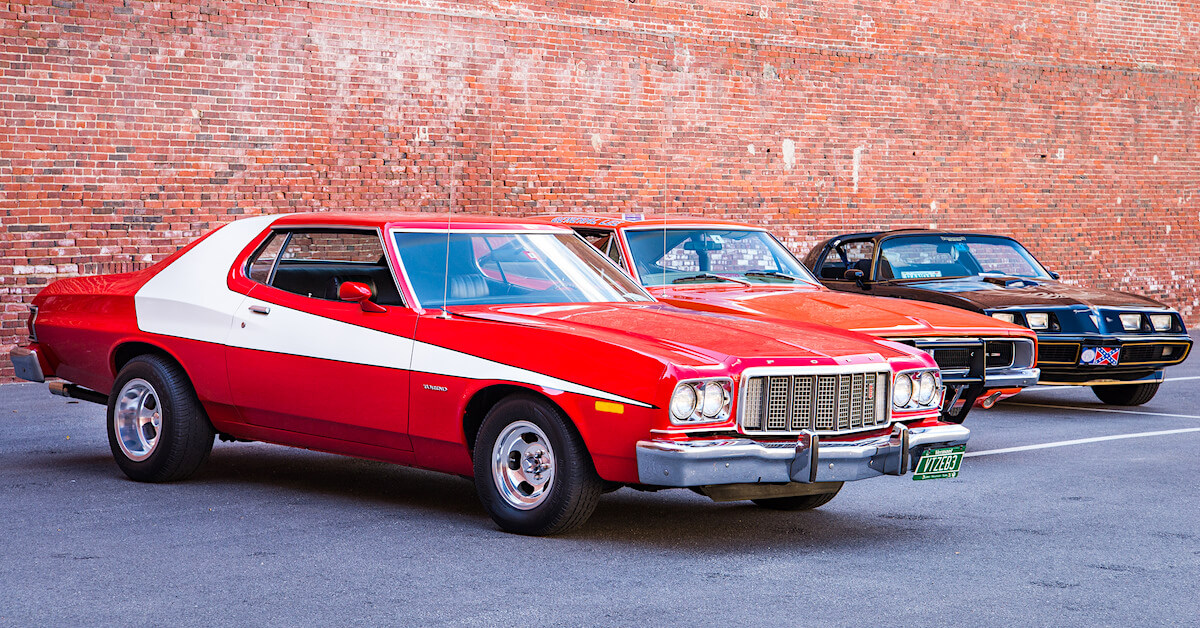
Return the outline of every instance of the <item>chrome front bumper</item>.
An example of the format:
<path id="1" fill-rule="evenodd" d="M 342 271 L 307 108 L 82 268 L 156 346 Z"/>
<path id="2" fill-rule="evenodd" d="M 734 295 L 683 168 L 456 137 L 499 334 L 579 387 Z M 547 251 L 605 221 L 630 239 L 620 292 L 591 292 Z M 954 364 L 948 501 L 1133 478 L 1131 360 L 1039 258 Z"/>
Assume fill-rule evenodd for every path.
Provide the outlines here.
<path id="1" fill-rule="evenodd" d="M 691 487 L 737 483 L 837 482 L 852 481 L 883 475 L 905 475 L 927 448 L 966 444 L 970 431 L 961 425 L 947 424 L 910 429 L 898 423 L 890 434 L 850 441 L 821 441 L 815 433 L 803 432 L 796 441 L 764 443 L 746 438 L 676 441 L 663 440 L 639 441 L 636 448 L 639 479 L 642 484 L 669 487 Z"/>
<path id="2" fill-rule="evenodd" d="M 989 389 L 1008 388 L 1023 388 L 1035 385 L 1040 377 L 1040 369 L 1035 367 L 1029 368 L 1012 368 L 987 370 L 985 377 L 985 388 Z"/>
<path id="3" fill-rule="evenodd" d="M 37 353 L 33 350 L 21 347 L 16 347 L 11 349 L 9 354 L 10 360 L 14 368 L 14 373 L 16 377 L 29 381 L 38 382 L 44 382 L 45 378 Z"/>

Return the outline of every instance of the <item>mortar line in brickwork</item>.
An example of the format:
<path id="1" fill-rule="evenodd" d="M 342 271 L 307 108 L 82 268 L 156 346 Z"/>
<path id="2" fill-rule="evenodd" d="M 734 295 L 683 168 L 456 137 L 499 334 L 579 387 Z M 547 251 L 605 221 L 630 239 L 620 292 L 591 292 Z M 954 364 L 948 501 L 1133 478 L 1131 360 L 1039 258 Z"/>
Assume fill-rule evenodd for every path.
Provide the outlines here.
<path id="1" fill-rule="evenodd" d="M 1035 69 L 1071 72 L 1150 74 L 1166 78 L 1200 79 L 1200 69 L 1192 70 L 1162 67 L 1146 68 L 1135 65 L 1109 65 L 1053 64 L 1009 60 L 994 58 L 976 58 L 947 55 L 930 55 L 816 44 L 797 44 L 775 38 L 746 36 L 742 37 L 695 34 L 690 33 L 632 28 L 603 23 L 574 22 L 524 16 L 512 16 L 476 11 L 456 11 L 392 6 L 363 1 L 344 0 L 295 0 L 303 4 L 315 4 L 421 15 L 475 19 L 497 22 L 517 22 L 547 26 L 602 31 L 659 38 L 674 42 L 678 37 L 722 43 L 746 44 L 761 48 L 780 48 L 810 54 L 833 53 L 846 56 L 883 60 L 894 59 L 961 64 L 970 66 Z"/>

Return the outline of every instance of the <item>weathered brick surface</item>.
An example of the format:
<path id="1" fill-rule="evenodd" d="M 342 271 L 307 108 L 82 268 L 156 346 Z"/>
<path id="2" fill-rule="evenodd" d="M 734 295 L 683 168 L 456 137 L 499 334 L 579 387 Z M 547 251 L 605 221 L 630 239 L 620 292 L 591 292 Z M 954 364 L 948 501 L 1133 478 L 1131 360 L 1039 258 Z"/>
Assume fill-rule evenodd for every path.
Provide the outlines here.
<path id="1" fill-rule="evenodd" d="M 1012 233 L 1069 280 L 1142 292 L 1178 306 L 1193 325 L 1200 322 L 1200 12 L 1195 3 L 1160 0 L 691 2 L 652 0 L 602 2 L 289 0 L 183 2 L 30 0 L 0 4 L 0 301 L 0 343 L 5 350 L 23 337 L 25 302 L 54 277 L 140 268 L 216 224 L 240 215 L 314 209 L 426 209 L 524 214 L 565 210 L 684 211 L 768 223 L 797 251 L 838 230 L 933 224 Z"/>

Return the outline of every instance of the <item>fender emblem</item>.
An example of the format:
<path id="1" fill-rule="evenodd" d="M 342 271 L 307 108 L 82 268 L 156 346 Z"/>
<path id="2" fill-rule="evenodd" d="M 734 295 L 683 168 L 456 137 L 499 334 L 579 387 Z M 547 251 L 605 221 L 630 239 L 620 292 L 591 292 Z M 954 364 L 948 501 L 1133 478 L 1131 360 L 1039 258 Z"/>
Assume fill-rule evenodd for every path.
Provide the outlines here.
<path id="1" fill-rule="evenodd" d="M 424 389 L 429 390 L 443 392 L 448 391 L 447 387 L 428 384 L 424 384 L 423 387 Z"/>

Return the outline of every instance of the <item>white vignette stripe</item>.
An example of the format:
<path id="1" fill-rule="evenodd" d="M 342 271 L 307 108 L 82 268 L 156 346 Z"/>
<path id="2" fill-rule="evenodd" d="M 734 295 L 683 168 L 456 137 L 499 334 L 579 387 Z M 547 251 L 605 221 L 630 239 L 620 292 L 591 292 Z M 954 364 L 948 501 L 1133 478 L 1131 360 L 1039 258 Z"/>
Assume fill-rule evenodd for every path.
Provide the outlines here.
<path id="1" fill-rule="evenodd" d="M 1200 427 L 1178 429 L 1095 437 L 1039 444 L 964 453 L 965 458 L 1027 451 L 1060 447 L 1118 440 L 1200 432 Z"/>

